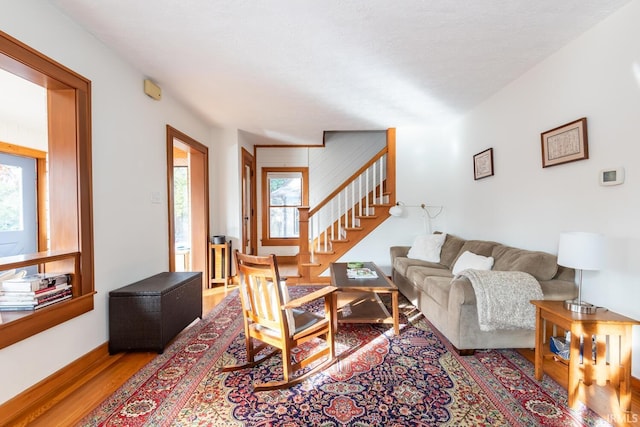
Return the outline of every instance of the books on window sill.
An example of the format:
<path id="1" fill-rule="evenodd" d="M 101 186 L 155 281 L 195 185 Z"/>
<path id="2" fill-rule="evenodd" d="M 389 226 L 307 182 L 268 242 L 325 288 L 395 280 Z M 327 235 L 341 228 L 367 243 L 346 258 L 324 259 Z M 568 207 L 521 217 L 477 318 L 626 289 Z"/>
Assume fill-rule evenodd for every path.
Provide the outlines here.
<path id="1" fill-rule="evenodd" d="M 36 310 L 61 301 L 72 298 L 72 286 L 69 284 L 62 284 L 38 291 L 25 292 L 11 291 L 2 291 L 0 294 L 0 311 L 32 310 Z"/>
<path id="2" fill-rule="evenodd" d="M 37 310 L 55 303 L 72 298 L 71 275 L 66 273 L 40 273 L 31 275 L 15 274 L 10 278 L 5 275 L 5 279 L 0 282 L 0 311 L 10 311 Z"/>
<path id="3" fill-rule="evenodd" d="M 358 279 L 377 278 L 378 276 L 375 271 L 368 268 L 347 268 L 347 277 L 350 279 Z"/>
<path id="4" fill-rule="evenodd" d="M 70 283 L 71 279 L 71 275 L 66 273 L 37 273 L 35 274 L 27 275 L 20 277 L 19 275 L 14 277 L 2 280 L 0 287 L 2 291 L 19 292 L 31 292 L 40 290 L 59 285 Z"/>

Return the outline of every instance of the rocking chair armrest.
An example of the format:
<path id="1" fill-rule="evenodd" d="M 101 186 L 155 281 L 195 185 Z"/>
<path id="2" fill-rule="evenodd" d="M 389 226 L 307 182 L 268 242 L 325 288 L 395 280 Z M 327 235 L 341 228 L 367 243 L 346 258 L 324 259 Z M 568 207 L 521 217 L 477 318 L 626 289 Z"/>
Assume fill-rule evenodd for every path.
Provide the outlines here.
<path id="1" fill-rule="evenodd" d="M 283 308 L 287 309 L 299 307 L 304 304 L 331 294 L 337 290 L 337 288 L 333 286 L 327 286 L 318 290 L 305 295 L 299 298 L 289 301 L 287 304 L 283 305 Z"/>

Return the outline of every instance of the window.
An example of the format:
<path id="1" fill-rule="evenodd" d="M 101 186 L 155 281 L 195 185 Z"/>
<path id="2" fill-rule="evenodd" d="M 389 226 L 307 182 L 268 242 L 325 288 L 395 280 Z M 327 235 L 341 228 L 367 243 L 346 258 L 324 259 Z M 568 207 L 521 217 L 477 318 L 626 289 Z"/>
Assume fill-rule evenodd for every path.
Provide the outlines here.
<path id="1" fill-rule="evenodd" d="M 4 33 L 0 32 L 0 69 L 26 80 L 45 89 L 46 93 L 48 145 L 45 156 L 41 156 L 28 148 L 15 146 L 6 141 L 3 151 L 9 154 L 36 159 L 37 205 L 37 248 L 35 252 L 26 251 L 14 256 L 0 258 L 0 271 L 33 266 L 41 271 L 72 271 L 73 299 L 38 310 L 22 312 L 0 312 L 0 348 L 5 347 L 92 310 L 94 306 L 92 203 L 91 156 L 91 82 Z"/>
<path id="2" fill-rule="evenodd" d="M 308 168 L 262 168 L 263 220 L 263 234 L 262 245 L 299 245 L 299 215 L 298 208 L 308 204 Z"/>
<path id="3" fill-rule="evenodd" d="M 24 229 L 22 204 L 23 194 L 22 171 L 20 167 L 11 165 L 4 164 L 0 162 L 0 232 L 20 231 Z"/>

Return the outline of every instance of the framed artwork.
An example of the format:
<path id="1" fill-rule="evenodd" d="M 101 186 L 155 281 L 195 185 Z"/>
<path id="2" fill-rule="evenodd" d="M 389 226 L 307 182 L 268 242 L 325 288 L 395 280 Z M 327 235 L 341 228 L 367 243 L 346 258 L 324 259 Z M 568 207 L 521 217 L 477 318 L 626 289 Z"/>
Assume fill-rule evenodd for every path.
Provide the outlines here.
<path id="1" fill-rule="evenodd" d="M 489 148 L 473 156 L 474 164 L 474 180 L 485 178 L 494 175 L 493 158 L 493 148 Z"/>
<path id="2" fill-rule="evenodd" d="M 586 159 L 588 159 L 587 118 L 582 118 L 553 129 L 552 129 L 541 134 L 542 164 L 543 168 L 560 164 Z"/>

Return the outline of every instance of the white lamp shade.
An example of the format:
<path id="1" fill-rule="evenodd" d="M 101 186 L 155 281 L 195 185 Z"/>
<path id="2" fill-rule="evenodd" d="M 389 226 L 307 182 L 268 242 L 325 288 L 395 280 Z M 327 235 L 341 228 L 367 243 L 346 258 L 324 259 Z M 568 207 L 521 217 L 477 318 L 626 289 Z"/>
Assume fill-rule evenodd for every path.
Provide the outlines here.
<path id="1" fill-rule="evenodd" d="M 557 264 L 567 267 L 583 270 L 598 270 L 602 268 L 603 264 L 603 256 L 604 238 L 601 234 L 585 232 L 565 232 L 560 234 Z"/>
<path id="2" fill-rule="evenodd" d="M 402 215 L 403 211 L 402 207 L 399 205 L 393 205 L 389 210 L 389 214 L 393 216 L 398 217 Z"/>

